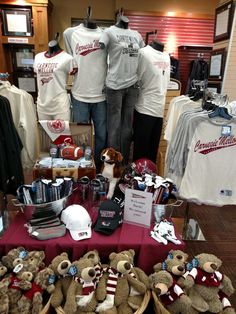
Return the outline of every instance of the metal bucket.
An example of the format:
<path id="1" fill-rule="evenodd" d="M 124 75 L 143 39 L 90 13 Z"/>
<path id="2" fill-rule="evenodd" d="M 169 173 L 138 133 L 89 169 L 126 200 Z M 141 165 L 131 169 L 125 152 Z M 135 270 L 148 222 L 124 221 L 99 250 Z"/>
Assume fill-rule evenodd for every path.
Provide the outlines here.
<path id="1" fill-rule="evenodd" d="M 20 207 L 21 211 L 25 214 L 26 219 L 28 220 L 32 219 L 32 215 L 35 213 L 45 212 L 49 211 L 53 211 L 56 215 L 59 215 L 63 209 L 67 207 L 69 202 L 69 200 L 72 194 L 58 200 L 51 202 L 39 204 L 26 204 L 20 203 L 18 199 L 12 199 L 13 206 Z"/>
<path id="2" fill-rule="evenodd" d="M 158 223 L 163 219 L 167 219 L 167 220 L 171 218 L 174 210 L 174 208 L 179 207 L 182 205 L 183 201 L 182 200 L 178 200 L 173 203 L 164 205 L 165 204 L 153 204 L 152 208 L 153 212 L 153 216 L 154 222 Z"/>

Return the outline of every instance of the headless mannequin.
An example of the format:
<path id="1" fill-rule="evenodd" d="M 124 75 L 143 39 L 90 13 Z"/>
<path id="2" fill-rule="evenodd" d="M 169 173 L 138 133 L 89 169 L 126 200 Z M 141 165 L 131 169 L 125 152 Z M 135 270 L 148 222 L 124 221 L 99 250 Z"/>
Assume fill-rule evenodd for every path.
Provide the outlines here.
<path id="1" fill-rule="evenodd" d="M 87 18 L 88 19 L 85 19 L 83 23 L 86 28 L 95 29 L 97 28 L 97 26 L 96 22 Z"/>
<path id="2" fill-rule="evenodd" d="M 164 44 L 156 40 L 153 40 L 151 44 L 149 44 L 153 49 L 163 52 L 164 50 Z"/>
<path id="3" fill-rule="evenodd" d="M 48 45 L 48 51 L 46 52 L 46 56 L 48 57 L 52 57 L 62 51 L 62 49 L 61 49 L 57 40 L 53 40 L 49 42 Z"/>
<path id="4" fill-rule="evenodd" d="M 128 29 L 129 21 L 129 19 L 125 16 L 122 15 L 122 17 L 121 15 L 118 21 L 115 25 L 120 28 L 127 29 Z"/>

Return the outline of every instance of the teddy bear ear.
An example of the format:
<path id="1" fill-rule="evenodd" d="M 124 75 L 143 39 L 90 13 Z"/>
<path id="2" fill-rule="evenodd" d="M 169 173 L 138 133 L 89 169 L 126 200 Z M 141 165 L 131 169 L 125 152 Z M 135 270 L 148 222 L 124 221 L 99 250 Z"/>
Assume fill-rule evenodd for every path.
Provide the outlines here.
<path id="1" fill-rule="evenodd" d="M 67 252 L 64 252 L 60 254 L 62 255 L 60 256 L 64 257 L 68 259 L 68 256 Z"/>
<path id="2" fill-rule="evenodd" d="M 111 252 L 113 253 L 110 253 L 109 258 L 111 262 L 114 258 L 115 258 L 117 254 L 115 252 Z"/>
<path id="3" fill-rule="evenodd" d="M 117 158 L 118 162 L 121 162 L 123 159 L 123 157 L 121 153 L 116 151 Z"/>
<path id="4" fill-rule="evenodd" d="M 135 251 L 133 249 L 129 249 L 129 251 L 132 257 L 136 256 L 135 255 Z"/>
<path id="5" fill-rule="evenodd" d="M 156 272 L 160 272 L 158 271 L 162 270 L 162 263 L 158 263 L 153 266 L 153 270 Z"/>

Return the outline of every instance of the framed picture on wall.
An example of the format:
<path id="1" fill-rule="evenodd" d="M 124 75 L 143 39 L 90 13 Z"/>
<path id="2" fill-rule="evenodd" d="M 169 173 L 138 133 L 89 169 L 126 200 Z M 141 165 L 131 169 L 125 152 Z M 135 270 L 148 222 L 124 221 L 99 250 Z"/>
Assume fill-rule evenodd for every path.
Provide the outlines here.
<path id="1" fill-rule="evenodd" d="M 33 46 L 12 46 L 11 49 L 13 63 L 13 67 L 14 71 L 33 71 L 34 55 L 34 51 Z"/>
<path id="2" fill-rule="evenodd" d="M 28 8 L 3 8 L 2 10 L 3 30 L 3 34 L 6 36 L 32 36 L 32 22 L 31 24 L 32 17 L 31 10 Z"/>
<path id="3" fill-rule="evenodd" d="M 210 60 L 209 75 L 209 79 L 212 80 L 221 80 L 223 79 L 224 71 L 225 60 L 226 50 L 224 49 L 216 49 L 218 50 L 213 50 L 211 53 Z"/>
<path id="4" fill-rule="evenodd" d="M 232 0 L 215 9 L 215 18 L 214 37 L 214 42 L 216 42 L 230 38 L 231 29 L 232 25 L 233 15 L 234 10 L 233 9 L 234 5 Z"/>
<path id="5" fill-rule="evenodd" d="M 207 88 L 210 91 L 214 93 L 219 93 L 220 95 L 221 91 L 222 83 L 221 81 L 215 82 L 208 81 Z"/>

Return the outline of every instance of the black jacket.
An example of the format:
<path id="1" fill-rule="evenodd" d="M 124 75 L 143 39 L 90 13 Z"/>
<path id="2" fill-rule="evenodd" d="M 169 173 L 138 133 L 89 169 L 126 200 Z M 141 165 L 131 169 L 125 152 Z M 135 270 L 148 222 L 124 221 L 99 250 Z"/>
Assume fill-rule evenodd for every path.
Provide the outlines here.
<path id="1" fill-rule="evenodd" d="M 21 151 L 23 147 L 22 143 L 18 134 L 15 127 L 12 115 L 10 104 L 6 97 L 0 96 L 0 190 L 7 194 L 16 194 L 16 190 L 24 181 L 23 170 L 21 160 Z"/>

